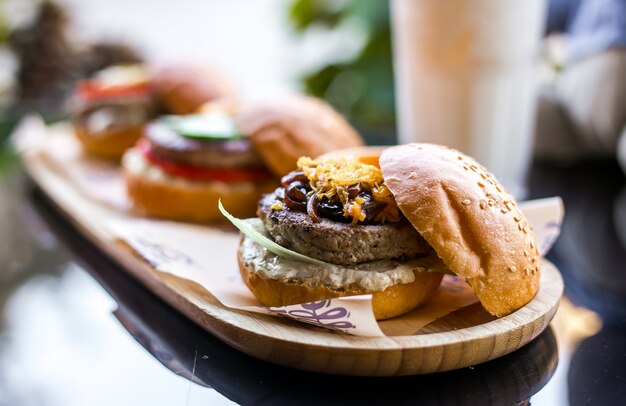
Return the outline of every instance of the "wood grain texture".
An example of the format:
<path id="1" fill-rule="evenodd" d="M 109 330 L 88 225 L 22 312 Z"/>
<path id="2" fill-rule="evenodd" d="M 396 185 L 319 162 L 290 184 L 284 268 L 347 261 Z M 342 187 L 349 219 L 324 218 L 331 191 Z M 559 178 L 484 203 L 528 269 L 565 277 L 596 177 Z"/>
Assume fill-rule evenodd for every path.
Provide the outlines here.
<path id="1" fill-rule="evenodd" d="M 101 226 L 102 219 L 121 214 L 90 200 L 55 170 L 40 154 L 28 153 L 23 156 L 24 165 L 31 177 L 56 205 L 83 234 L 153 292 L 203 328 L 229 345 L 254 357 L 289 367 L 332 374 L 371 376 L 393 376 L 419 374 L 451 370 L 481 363 L 507 354 L 528 343 L 545 329 L 556 312 L 563 289 L 563 281 L 557 269 L 545 260 L 542 269 L 539 293 L 528 305 L 506 317 L 495 319 L 477 305 L 468 306 L 428 325 L 415 335 L 392 337 L 360 337 L 339 333 L 281 318 L 232 310 L 223 306 L 211 295 L 195 284 L 155 270 L 126 245 L 112 241 L 112 237 Z"/>

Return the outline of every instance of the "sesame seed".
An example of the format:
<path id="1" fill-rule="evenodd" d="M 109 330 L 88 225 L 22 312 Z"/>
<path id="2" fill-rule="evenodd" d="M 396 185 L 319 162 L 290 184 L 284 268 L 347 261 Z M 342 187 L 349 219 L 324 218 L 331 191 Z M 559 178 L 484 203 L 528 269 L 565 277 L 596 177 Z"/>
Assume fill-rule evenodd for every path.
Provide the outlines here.
<path id="1" fill-rule="evenodd" d="M 501 209 L 501 213 L 504 214 L 508 213 L 508 210 L 505 209 Z"/>
<path id="2" fill-rule="evenodd" d="M 515 222 L 519 222 L 520 221 L 520 217 L 516 216 L 514 216 L 514 220 Z"/>
<path id="3" fill-rule="evenodd" d="M 530 241 L 530 248 L 533 249 L 534 247 L 534 242 L 532 241 Z"/>
<path id="4" fill-rule="evenodd" d="M 457 158 L 459 160 L 463 160 L 463 158 L 460 154 Z"/>
<path id="5" fill-rule="evenodd" d="M 495 205 L 495 201 L 491 199 L 488 200 L 488 204 L 489 206 L 493 206 Z"/>
<path id="6" fill-rule="evenodd" d="M 528 257 L 529 255 L 527 251 L 524 251 L 524 256 Z"/>
<path id="7" fill-rule="evenodd" d="M 478 184 L 479 186 L 484 188 L 485 186 L 485 184 L 483 182 L 479 181 L 478 180 Z"/>
<path id="8" fill-rule="evenodd" d="M 529 268 L 525 268 L 525 272 L 527 276 L 528 275 L 530 274 L 530 269 Z"/>
<path id="9" fill-rule="evenodd" d="M 481 175 L 481 177 L 485 180 L 487 180 L 488 177 L 486 177 L 488 176 L 484 173 L 479 174 Z"/>
<path id="10" fill-rule="evenodd" d="M 510 272 L 516 272 L 517 270 L 518 269 L 514 266 L 510 266 L 509 269 Z"/>
<path id="11" fill-rule="evenodd" d="M 466 199 L 462 201 L 462 204 L 467 206 L 468 205 L 472 204 L 470 203 L 472 202 L 468 199 Z"/>
<path id="12" fill-rule="evenodd" d="M 480 204 L 480 208 L 482 209 L 485 209 L 487 206 L 487 202 L 483 200 L 481 200 L 479 206 Z"/>
<path id="13" fill-rule="evenodd" d="M 500 185 L 496 185 L 496 189 L 498 192 L 502 192 L 502 189 L 498 186 Z"/>
<path id="14" fill-rule="evenodd" d="M 476 172 L 478 169 L 478 167 L 476 165 L 472 164 L 471 166 L 470 164 L 470 169 L 471 167 L 472 171 Z"/>

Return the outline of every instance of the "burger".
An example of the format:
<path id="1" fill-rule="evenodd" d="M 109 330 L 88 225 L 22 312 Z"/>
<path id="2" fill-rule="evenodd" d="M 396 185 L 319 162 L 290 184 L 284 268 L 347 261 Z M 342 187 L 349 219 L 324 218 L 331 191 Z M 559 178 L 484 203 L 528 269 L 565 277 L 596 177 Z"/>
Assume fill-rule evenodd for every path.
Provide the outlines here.
<path id="1" fill-rule="evenodd" d="M 217 202 L 220 197 L 236 216 L 249 217 L 254 215 L 257 203 L 262 195 L 275 189 L 279 179 L 295 166 L 299 155 L 316 154 L 348 146 L 363 145 L 362 139 L 339 114 L 323 102 L 311 98 L 295 99 L 270 103 L 274 106 L 284 105 L 282 110 L 272 111 L 259 104 L 240 115 L 234 115 L 216 106 L 205 108 L 203 114 L 162 117 L 146 127 L 145 136 L 124 156 L 123 167 L 129 196 L 136 210 L 152 216 L 199 222 L 224 220 L 217 209 Z M 315 106 L 315 114 L 311 114 L 311 106 Z M 299 100 L 299 103 L 290 104 L 290 100 Z"/>
<path id="2" fill-rule="evenodd" d="M 128 65 L 126 66 L 114 66 L 101 71 L 89 80 L 80 81 L 75 89 L 71 104 L 71 117 L 76 136 L 87 152 L 100 157 L 110 159 L 119 159 L 125 150 L 133 146 L 142 135 L 144 125 L 156 115 L 156 108 L 152 96 L 152 92 L 147 73 L 141 65 Z"/>
<path id="3" fill-rule="evenodd" d="M 248 138 L 238 130 L 232 116 L 215 111 L 208 115 L 164 116 L 146 126 L 144 137 L 124 155 L 122 165 L 129 197 L 135 209 L 148 215 L 173 219 L 199 222 L 220 220 L 221 216 L 215 207 L 219 198 L 228 203 L 234 212 L 243 216 L 248 215 L 262 194 L 275 189 L 276 181 L 252 146 Z"/>
<path id="4" fill-rule="evenodd" d="M 487 170 L 470 157 L 449 148 L 430 144 L 409 144 L 385 149 L 377 162 L 372 162 L 372 153 L 365 150 L 354 150 L 346 156 L 335 154 L 314 160 L 305 157 L 298 160 L 297 169 L 281 179 L 281 186 L 260 200 L 256 217 L 243 222 L 256 231 L 244 233 L 237 253 L 242 279 L 264 306 L 282 306 L 350 295 L 371 294 L 374 314 L 378 320 L 398 316 L 422 304 L 433 295 L 445 273 L 452 273 L 467 281 L 486 310 L 497 317 L 507 315 L 528 303 L 538 291 L 540 260 L 531 228 L 512 197 Z M 253 239 L 255 232 L 265 237 Z"/>

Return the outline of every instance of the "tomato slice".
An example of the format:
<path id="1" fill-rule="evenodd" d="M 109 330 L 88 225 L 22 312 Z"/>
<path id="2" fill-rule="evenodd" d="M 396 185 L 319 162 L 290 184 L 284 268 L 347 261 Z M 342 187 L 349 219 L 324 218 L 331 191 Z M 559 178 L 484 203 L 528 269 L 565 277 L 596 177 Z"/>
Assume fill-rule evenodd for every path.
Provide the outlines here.
<path id="1" fill-rule="evenodd" d="M 252 181 L 260 181 L 267 180 L 272 178 L 272 174 L 265 168 L 248 169 L 229 169 L 192 166 L 173 162 L 165 160 L 155 155 L 151 149 L 149 143 L 144 140 L 140 140 L 136 146 L 146 159 L 152 164 L 158 167 L 168 174 L 173 176 L 185 178 L 190 180 L 205 181 L 220 181 L 228 183 Z"/>
<path id="2" fill-rule="evenodd" d="M 151 90 L 150 84 L 146 82 L 139 83 L 135 83 L 127 85 L 103 86 L 96 81 L 89 80 L 85 80 L 78 83 L 76 90 L 76 95 L 80 98 L 87 101 L 110 98 L 124 97 L 141 96 L 150 94 Z"/>

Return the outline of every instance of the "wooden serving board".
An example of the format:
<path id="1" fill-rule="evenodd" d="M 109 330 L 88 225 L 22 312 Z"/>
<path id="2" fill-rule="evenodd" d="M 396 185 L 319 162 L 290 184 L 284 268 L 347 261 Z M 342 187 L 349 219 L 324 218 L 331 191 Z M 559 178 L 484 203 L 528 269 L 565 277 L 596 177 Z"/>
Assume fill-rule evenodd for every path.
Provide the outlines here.
<path id="1" fill-rule="evenodd" d="M 101 220 L 113 216 L 120 217 L 120 212 L 94 201 L 84 194 L 39 153 L 24 153 L 23 159 L 24 166 L 32 179 L 68 219 L 92 242 L 152 291 L 206 330 L 231 346 L 254 357 L 274 363 L 300 369 L 333 374 L 368 376 L 394 376 L 429 373 L 457 369 L 481 363 L 507 354 L 525 345 L 545 329 L 556 312 L 563 289 L 563 282 L 558 270 L 551 264 L 544 260 L 538 294 L 529 304 L 511 315 L 498 319 L 491 317 L 477 304 L 463 308 L 430 324 L 414 335 L 389 337 L 358 337 L 316 327 L 277 317 L 234 310 L 225 307 L 203 288 L 188 281 L 157 271 L 124 244 L 115 241 L 102 225 Z"/>

